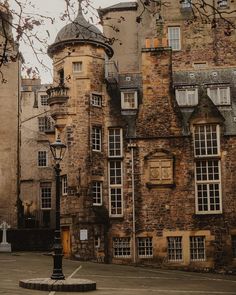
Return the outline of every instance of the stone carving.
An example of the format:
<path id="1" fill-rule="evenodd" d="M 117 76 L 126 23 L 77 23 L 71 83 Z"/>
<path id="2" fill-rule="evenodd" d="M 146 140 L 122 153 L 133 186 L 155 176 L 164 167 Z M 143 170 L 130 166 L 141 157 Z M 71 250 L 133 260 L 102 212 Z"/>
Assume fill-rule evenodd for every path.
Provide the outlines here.
<path id="1" fill-rule="evenodd" d="M 1 225 L 0 224 L 0 229 L 3 231 L 2 236 L 2 241 L 0 245 L 0 252 L 11 252 L 11 244 L 7 242 L 7 237 L 6 233 L 7 231 L 10 227 L 11 226 L 6 223 L 8 222 L 3 221 Z"/>

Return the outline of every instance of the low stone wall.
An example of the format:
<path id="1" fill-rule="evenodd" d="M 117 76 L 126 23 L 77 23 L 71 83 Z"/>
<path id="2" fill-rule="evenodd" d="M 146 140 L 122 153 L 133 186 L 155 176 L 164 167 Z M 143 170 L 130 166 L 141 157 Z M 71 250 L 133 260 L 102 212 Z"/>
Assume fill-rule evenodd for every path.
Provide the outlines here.
<path id="1" fill-rule="evenodd" d="M 11 243 L 12 249 L 12 251 L 48 251 L 52 250 L 54 235 L 54 230 L 50 229 L 9 229 L 7 232 L 7 242 Z M 2 231 L 0 231 L 0 241 L 2 241 Z"/>

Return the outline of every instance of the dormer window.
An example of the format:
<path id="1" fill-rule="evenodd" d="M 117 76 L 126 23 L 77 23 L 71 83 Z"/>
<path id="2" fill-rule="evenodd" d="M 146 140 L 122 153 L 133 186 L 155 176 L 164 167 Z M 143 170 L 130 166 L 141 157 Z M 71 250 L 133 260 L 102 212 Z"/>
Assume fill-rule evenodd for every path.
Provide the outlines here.
<path id="1" fill-rule="evenodd" d="M 121 94 L 121 108 L 125 110 L 130 110 L 137 109 L 138 105 L 137 96 L 137 91 L 135 90 L 128 90 L 126 91 L 122 91 Z"/>
<path id="2" fill-rule="evenodd" d="M 216 86 L 212 85 L 207 88 L 207 93 L 208 95 L 211 99 L 215 105 L 229 105 L 231 104 L 230 93 L 230 87 L 228 86 Z"/>
<path id="3" fill-rule="evenodd" d="M 193 106 L 197 105 L 198 101 L 198 89 L 195 87 L 180 87 L 182 88 L 177 88 L 175 91 L 176 95 L 176 99 L 178 103 L 179 106 Z"/>

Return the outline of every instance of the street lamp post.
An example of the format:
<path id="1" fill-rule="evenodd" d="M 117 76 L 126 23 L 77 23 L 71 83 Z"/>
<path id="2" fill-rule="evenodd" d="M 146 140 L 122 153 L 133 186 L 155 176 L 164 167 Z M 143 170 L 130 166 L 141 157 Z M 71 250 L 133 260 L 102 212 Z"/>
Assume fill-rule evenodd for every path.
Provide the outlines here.
<path id="1" fill-rule="evenodd" d="M 58 137 L 55 143 L 50 144 L 50 147 L 53 157 L 55 161 L 55 167 L 54 165 L 56 184 L 56 224 L 54 240 L 54 248 L 53 261 L 54 263 L 53 272 L 51 276 L 51 279 L 56 280 L 63 280 L 66 278 L 65 277 L 62 270 L 62 266 L 63 250 L 61 242 L 60 218 L 60 174 L 61 170 L 60 167 L 60 163 L 64 156 L 66 148 L 66 145 L 62 143 L 59 136 Z"/>

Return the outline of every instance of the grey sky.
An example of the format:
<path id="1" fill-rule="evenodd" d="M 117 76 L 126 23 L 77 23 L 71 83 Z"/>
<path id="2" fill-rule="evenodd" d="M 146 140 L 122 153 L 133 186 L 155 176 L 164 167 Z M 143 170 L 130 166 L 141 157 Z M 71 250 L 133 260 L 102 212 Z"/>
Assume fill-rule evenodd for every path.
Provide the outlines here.
<path id="1" fill-rule="evenodd" d="M 65 4 L 65 0 L 31 0 L 31 3 L 35 5 L 35 12 L 45 15 L 49 15 L 55 17 L 56 21 L 54 25 L 47 24 L 47 26 L 43 26 L 38 29 L 43 32 L 43 31 L 48 30 L 50 33 L 50 37 L 48 40 L 49 45 L 54 41 L 56 34 L 66 23 L 59 20 L 60 14 L 62 14 L 65 9 L 66 5 Z M 52 77 L 50 73 L 41 67 L 32 53 L 32 51 L 26 45 L 21 45 L 20 49 L 23 55 L 25 60 L 28 67 L 36 66 L 40 70 L 40 74 L 42 82 L 45 83 L 52 82 Z M 92 6 L 96 8 L 102 7 L 102 8 L 106 7 L 122 2 L 127 2 L 127 0 L 90 0 Z M 51 61 L 47 56 L 42 56 L 41 59 L 51 68 Z M 95 23 L 96 21 L 96 17 L 93 18 L 94 10 L 91 15 Z M 77 0 L 74 0 L 74 4 L 75 2 L 77 6 Z M 15 1 L 11 0 L 9 1 Z M 130 1 L 136 1 L 132 0 Z"/>

